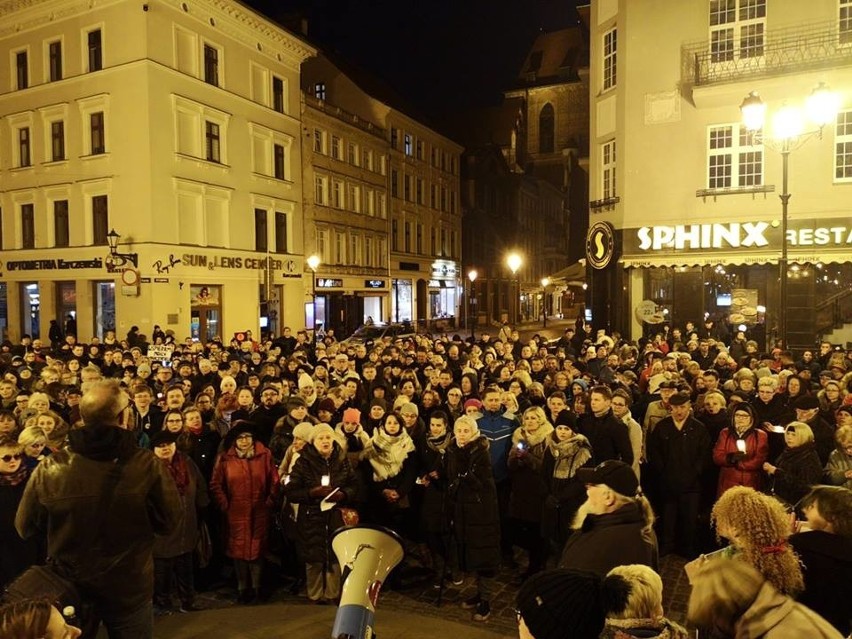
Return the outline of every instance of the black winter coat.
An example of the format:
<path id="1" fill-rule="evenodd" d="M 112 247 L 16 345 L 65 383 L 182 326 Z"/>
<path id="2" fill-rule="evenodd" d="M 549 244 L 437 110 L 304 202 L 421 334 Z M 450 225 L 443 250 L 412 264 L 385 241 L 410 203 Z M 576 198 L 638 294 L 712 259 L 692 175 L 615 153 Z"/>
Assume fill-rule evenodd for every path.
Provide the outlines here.
<path id="1" fill-rule="evenodd" d="M 433 534 L 444 534 L 448 531 L 447 506 L 446 449 L 442 452 L 430 449 L 424 440 L 418 444 L 419 469 L 421 478 L 433 472 L 438 473 L 438 478 L 428 477 L 428 485 L 419 486 L 421 494 L 420 503 L 420 522 L 423 532 Z"/>
<path id="2" fill-rule="evenodd" d="M 198 510 L 208 507 L 210 500 L 206 482 L 196 464 L 190 458 L 185 457 L 189 478 L 189 482 L 183 495 L 179 495 L 184 515 L 179 526 L 168 535 L 156 535 L 154 545 L 153 552 L 154 558 L 171 558 L 193 551 L 197 544 L 199 531 L 198 518 Z M 183 453 L 175 452 L 176 456 Z M 167 463 L 160 460 L 163 465 Z"/>
<path id="3" fill-rule="evenodd" d="M 690 492 L 700 492 L 702 475 L 710 465 L 712 457 L 712 445 L 706 427 L 694 417 L 688 417 L 681 430 L 677 429 L 673 420 L 670 416 L 661 420 L 648 436 L 646 449 L 649 463 L 658 481 L 664 495 L 677 495 Z"/>
<path id="4" fill-rule="evenodd" d="M 646 537 L 641 531 L 645 524 L 641 510 L 636 502 L 626 504 L 614 512 L 602 515 L 590 515 L 586 517 L 581 529 L 574 532 L 565 544 L 559 566 L 565 568 L 569 568 L 593 572 L 603 577 L 614 567 L 629 564 L 644 564 L 658 571 L 658 556 L 657 541 L 652 529 Z"/>
<path id="5" fill-rule="evenodd" d="M 320 508 L 321 498 L 309 496 L 310 490 L 321 485 L 322 475 L 330 475 L 330 486 L 339 488 L 346 496 L 337 506 L 353 507 L 358 503 L 358 484 L 355 474 L 336 442 L 329 459 L 323 458 L 312 445 L 304 446 L 291 473 L 289 482 L 284 485 L 284 492 L 289 501 L 299 505 L 296 523 L 298 549 L 301 559 L 307 563 L 323 564 L 329 566 L 337 561 L 330 545 L 331 534 L 344 524 L 338 507 L 322 512 Z"/>
<path id="6" fill-rule="evenodd" d="M 773 476 L 774 483 L 773 487 L 776 495 L 792 506 L 808 493 L 812 486 L 820 483 L 822 478 L 822 467 L 813 441 L 794 448 L 786 448 L 778 458 L 774 465 L 778 468 Z"/>
<path id="7" fill-rule="evenodd" d="M 593 452 L 593 458 L 596 464 L 612 459 L 621 461 L 632 466 L 634 456 L 627 425 L 615 417 L 610 410 L 605 416 L 599 418 L 593 414 L 582 415 L 578 421 L 577 431 L 588 439 Z"/>
<path id="8" fill-rule="evenodd" d="M 809 607 L 835 626 L 844 637 L 848 636 L 852 630 L 852 558 L 852 539 L 821 531 L 814 530 L 792 535 L 789 541 L 802 562 L 805 585 L 805 589 L 798 598 L 799 602 Z"/>
<path id="9" fill-rule="evenodd" d="M 457 548 L 460 568 L 465 571 L 494 570 L 500 565 L 500 532 L 496 488 L 492 471 L 488 440 L 480 436 L 461 448 L 454 442 L 449 447 L 447 457 L 447 476 L 449 484 L 451 523 L 452 532 Z"/>
<path id="10" fill-rule="evenodd" d="M 204 479 L 205 485 L 209 484 L 217 456 L 219 446 L 221 441 L 221 437 L 218 432 L 205 425 L 204 429 L 200 435 L 196 435 L 190 432 L 186 440 L 188 445 L 186 455 L 194 462 Z"/>
<path id="11" fill-rule="evenodd" d="M 26 486 L 26 480 L 16 485 L 0 485 L 0 589 L 5 588 L 13 579 L 37 562 L 38 539 L 22 540 L 15 529 L 15 515 Z"/>

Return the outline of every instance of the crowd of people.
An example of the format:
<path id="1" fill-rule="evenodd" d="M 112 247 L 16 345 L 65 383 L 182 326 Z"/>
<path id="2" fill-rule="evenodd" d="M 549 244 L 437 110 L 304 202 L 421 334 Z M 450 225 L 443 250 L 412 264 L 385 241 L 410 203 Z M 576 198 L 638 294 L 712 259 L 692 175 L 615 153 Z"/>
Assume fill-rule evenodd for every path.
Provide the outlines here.
<path id="1" fill-rule="evenodd" d="M 659 558 L 674 553 L 688 560 L 695 591 L 707 595 L 689 611 L 698 625 L 727 607 L 705 603 L 725 595 L 728 579 L 743 583 L 735 613 L 744 616 L 760 597 L 798 598 L 795 611 L 814 609 L 842 634 L 849 635 L 852 572 L 852 355 L 825 343 L 796 357 L 778 347 L 766 353 L 739 334 L 728 345 L 716 338 L 710 322 L 631 343 L 579 322 L 550 343 L 506 329 L 474 339 L 427 335 L 369 343 L 314 342 L 302 331 L 254 341 L 179 342 L 158 328 L 150 343 L 171 347 L 170 359 L 149 360 L 147 339 L 137 331 L 80 344 L 72 334 L 48 345 L 30 337 L 0 347 L 0 584 L 7 586 L 29 567 L 49 559 L 82 585 L 113 637 L 133 636 L 150 615 L 197 610 L 195 590 L 231 581 L 241 604 L 264 598 L 275 579 L 287 574 L 314 604 L 334 602 L 340 594 L 340 568 L 329 541 L 336 528 L 358 521 L 392 528 L 405 540 L 406 560 L 391 574 L 391 586 L 399 586 L 413 567 L 430 574 L 439 590 L 473 580 L 476 595 L 462 602 L 477 622 L 489 619 L 495 574 L 502 564 L 518 571 L 520 632 L 538 639 L 560 636 L 552 613 L 542 614 L 540 591 L 561 592 L 563 582 L 596 601 L 584 607 L 602 612 L 596 636 L 615 637 L 638 618 L 648 636 L 680 636 L 681 629 L 663 617 Z M 730 634 L 739 617 L 733 613 L 716 627 Z M 116 565 L 138 579 L 117 579 Z"/>

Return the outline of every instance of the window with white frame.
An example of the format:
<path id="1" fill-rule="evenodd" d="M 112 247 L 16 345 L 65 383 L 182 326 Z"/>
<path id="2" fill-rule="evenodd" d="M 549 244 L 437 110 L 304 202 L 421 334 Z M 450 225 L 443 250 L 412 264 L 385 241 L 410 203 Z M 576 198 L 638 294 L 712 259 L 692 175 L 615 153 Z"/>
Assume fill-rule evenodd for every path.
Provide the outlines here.
<path id="1" fill-rule="evenodd" d="M 607 200 L 616 196 L 616 140 L 610 140 L 602 145 L 601 150 L 601 194 L 603 199 Z"/>
<path id="2" fill-rule="evenodd" d="M 207 41 L 203 45 L 203 81 L 214 86 L 221 86 L 220 68 L 222 53 L 221 48 Z"/>
<path id="3" fill-rule="evenodd" d="M 334 234 L 334 259 L 333 263 L 338 264 L 346 264 L 346 231 L 336 231 Z"/>
<path id="4" fill-rule="evenodd" d="M 231 115 L 188 99 L 172 95 L 175 125 L 176 154 L 202 159 L 215 158 L 218 149 L 218 160 L 214 159 L 209 160 L 227 165 L 228 154 L 227 133 Z M 272 157 L 271 139 L 272 135 L 271 130 L 251 125 L 252 135 L 254 171 L 272 176 L 270 161 Z M 290 139 L 281 137 L 286 141 Z"/>
<path id="5" fill-rule="evenodd" d="M 616 86 L 617 74 L 616 76 L 617 53 L 617 29 L 613 28 L 605 33 L 603 37 L 603 90 L 606 91 Z"/>
<path id="6" fill-rule="evenodd" d="M 363 262 L 362 253 L 362 235 L 352 233 L 350 237 L 349 263 L 360 266 Z"/>
<path id="7" fill-rule="evenodd" d="M 404 152 L 406 156 L 413 156 L 413 139 L 411 134 L 407 133 L 404 136 Z"/>
<path id="8" fill-rule="evenodd" d="M 331 152 L 331 157 L 336 160 L 342 160 L 342 141 L 340 137 L 336 135 L 332 135 L 331 138 L 330 150 Z"/>
<path id="9" fill-rule="evenodd" d="M 718 189 L 759 186 L 763 184 L 763 147 L 760 141 L 760 135 L 755 135 L 746 130 L 745 126 L 738 124 L 711 126 L 708 130 L 708 162 L 707 185 L 708 189 Z"/>
<path id="10" fill-rule="evenodd" d="M 374 190 L 367 188 L 365 191 L 365 213 L 371 217 L 375 216 L 376 212 L 375 208 L 376 202 L 376 194 Z"/>
<path id="11" fill-rule="evenodd" d="M 364 241 L 364 266 L 369 267 L 374 266 L 375 259 L 374 258 L 374 241 L 371 236 L 367 235 Z"/>
<path id="12" fill-rule="evenodd" d="M 361 197 L 361 188 L 359 185 L 351 184 L 348 187 L 348 195 L 349 207 L 353 212 L 360 213 L 362 208 Z"/>
<path id="13" fill-rule="evenodd" d="M 318 227 L 316 233 L 316 244 L 317 252 L 321 258 L 322 261 L 326 263 L 330 262 L 330 229 L 322 227 L 323 228 Z"/>
<path id="14" fill-rule="evenodd" d="M 347 161 L 350 165 L 355 166 L 360 166 L 359 146 L 353 142 L 349 142 L 347 146 Z"/>
<path id="15" fill-rule="evenodd" d="M 315 175 L 315 200 L 316 204 L 326 206 L 329 202 L 329 177 L 322 175 Z"/>
<path id="16" fill-rule="evenodd" d="M 839 19 L 838 26 L 839 40 L 840 44 L 852 44 L 852 0 L 839 0 Z"/>
<path id="17" fill-rule="evenodd" d="M 852 181 L 852 110 L 838 113 L 837 117 L 835 135 L 835 181 Z"/>
<path id="18" fill-rule="evenodd" d="M 709 11 L 711 62 L 716 63 L 732 62 L 736 59 L 746 59 L 759 58 L 764 55 L 766 13 L 767 11 L 766 0 L 711 0 Z"/>
<path id="19" fill-rule="evenodd" d="M 321 154 L 327 154 L 327 133 L 323 130 L 319 128 L 315 128 L 313 133 L 314 147 L 314 151 Z"/>
<path id="20" fill-rule="evenodd" d="M 376 209 L 379 217 L 386 220 L 387 214 L 387 198 L 385 193 L 378 193 L 376 197 Z"/>
<path id="21" fill-rule="evenodd" d="M 63 52 L 62 39 L 46 43 L 46 53 L 45 60 L 47 64 L 46 73 L 46 80 L 49 82 L 55 82 L 63 79 L 64 73 Z"/>
<path id="22" fill-rule="evenodd" d="M 15 71 L 13 89 L 22 90 L 29 87 L 29 58 L 27 49 L 17 50 L 12 52 L 13 62 Z"/>
<path id="23" fill-rule="evenodd" d="M 83 143 L 83 156 L 101 155 L 109 149 L 109 132 L 108 128 L 110 99 L 108 94 L 101 94 L 77 100 L 82 119 Z"/>
<path id="24" fill-rule="evenodd" d="M 257 174 L 272 177 L 281 180 L 291 180 L 291 148 L 293 140 L 290 136 L 254 123 L 249 123 L 249 129 L 251 134 L 252 154 L 252 171 Z"/>
<path id="25" fill-rule="evenodd" d="M 388 262 L 388 246 L 386 237 L 379 240 L 379 246 L 377 264 L 378 266 L 383 268 L 387 266 Z"/>
<path id="26" fill-rule="evenodd" d="M 85 35 L 86 47 L 85 53 L 86 59 L 86 67 L 88 72 L 95 72 L 103 69 L 103 43 L 102 32 L 100 28 L 95 28 L 87 31 Z"/>
<path id="27" fill-rule="evenodd" d="M 331 206 L 338 209 L 341 209 L 345 207 L 344 185 L 342 181 L 337 179 L 332 179 L 331 184 Z"/>

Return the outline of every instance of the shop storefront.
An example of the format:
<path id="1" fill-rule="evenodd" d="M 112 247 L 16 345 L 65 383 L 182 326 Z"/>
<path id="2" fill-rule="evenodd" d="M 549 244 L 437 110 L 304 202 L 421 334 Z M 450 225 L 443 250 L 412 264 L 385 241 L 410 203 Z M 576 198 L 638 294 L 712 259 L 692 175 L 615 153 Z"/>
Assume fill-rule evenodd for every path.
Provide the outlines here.
<path id="1" fill-rule="evenodd" d="M 735 223 L 643 227 L 623 230 L 622 266 L 629 270 L 626 287 L 629 297 L 628 307 L 635 310 L 631 334 L 634 338 L 657 331 L 656 325 L 664 322 L 673 327 L 684 327 L 688 321 L 700 327 L 707 318 L 714 320 L 718 334 L 731 335 L 744 328 L 748 337 L 756 339 L 764 349 L 778 338 L 781 312 L 786 316 L 788 341 L 793 348 L 811 347 L 829 327 L 832 322 L 823 319 L 826 305 L 849 292 L 852 273 L 852 228 L 845 219 L 790 221 L 787 237 L 787 304 L 782 308 L 780 288 L 781 228 L 777 222 L 747 221 Z"/>
<path id="2" fill-rule="evenodd" d="M 198 249 L 187 251 L 171 246 L 145 246 L 131 255 L 136 264 L 124 269 L 114 269 L 105 247 L 92 247 L 70 251 L 52 250 L 48 254 L 16 250 L 15 257 L 0 264 L 0 311 L 8 338 L 16 342 L 23 333 L 47 339 L 51 319 L 64 327 L 69 316 L 74 319 L 79 340 L 86 341 L 112 330 L 121 338 L 135 325 L 143 335 L 150 336 L 154 325 L 173 332 L 180 341 L 188 337 L 203 340 L 218 336 L 225 339 L 235 332 L 249 330 L 258 335 L 271 316 L 282 325 L 301 326 L 301 301 L 304 297 L 302 257 L 272 257 L 254 252 Z"/>
<path id="3" fill-rule="evenodd" d="M 362 276 L 321 277 L 316 277 L 316 321 L 325 330 L 332 328 L 337 336 L 348 336 L 364 323 L 387 321 L 388 300 L 390 291 L 388 277 L 366 279 Z M 306 326 L 312 326 L 313 304 L 306 305 Z"/>
<path id="4" fill-rule="evenodd" d="M 435 260 L 431 267 L 431 277 L 428 283 L 429 307 L 429 319 L 436 323 L 440 322 L 440 331 L 455 327 L 460 295 L 459 291 L 458 266 L 456 262 L 448 260 Z"/>

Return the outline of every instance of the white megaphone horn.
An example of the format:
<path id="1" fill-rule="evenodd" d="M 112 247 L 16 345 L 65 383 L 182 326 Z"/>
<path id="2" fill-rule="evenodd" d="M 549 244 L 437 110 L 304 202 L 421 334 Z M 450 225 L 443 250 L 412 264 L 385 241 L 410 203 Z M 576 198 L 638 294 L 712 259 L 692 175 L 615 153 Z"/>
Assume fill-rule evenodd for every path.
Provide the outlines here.
<path id="1" fill-rule="evenodd" d="M 390 572 L 403 559 L 404 553 L 401 538 L 392 530 L 379 526 L 360 525 L 339 528 L 332 535 L 332 547 L 342 568 L 343 580 L 340 602 L 331 635 L 333 639 L 369 639 L 374 636 L 374 622 L 375 608 L 382 584 Z"/>

